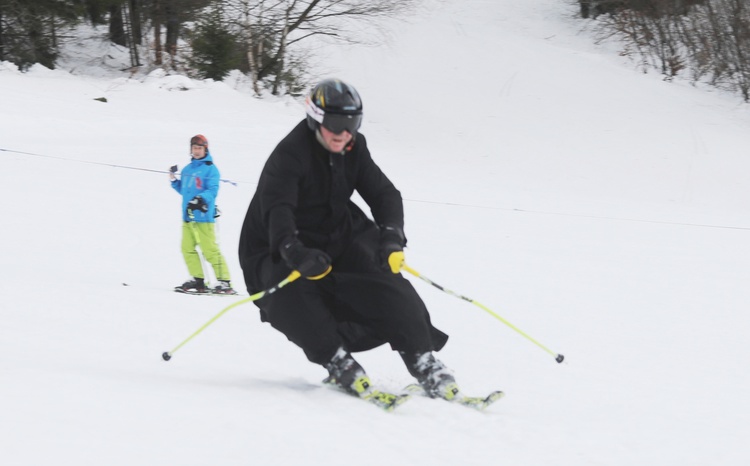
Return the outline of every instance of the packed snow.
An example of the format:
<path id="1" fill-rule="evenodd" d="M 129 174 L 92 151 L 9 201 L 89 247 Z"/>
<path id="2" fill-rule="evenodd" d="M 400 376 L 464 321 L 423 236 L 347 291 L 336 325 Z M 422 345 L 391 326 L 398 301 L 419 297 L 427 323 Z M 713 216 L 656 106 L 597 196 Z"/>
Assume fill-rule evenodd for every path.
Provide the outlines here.
<path id="1" fill-rule="evenodd" d="M 243 283 L 236 253 L 240 227 L 263 163 L 279 140 L 305 115 L 300 101 L 290 98 L 255 98 L 234 80 L 198 81 L 162 73 L 129 76 L 34 67 L 26 73 L 0 62 L 0 143 L 3 226 L 0 283 L 0 463 L 7 465 L 566 465 L 747 465 L 750 455 L 743 445 L 750 436 L 750 376 L 746 354 L 750 292 L 750 108 L 734 95 L 662 81 L 656 73 L 642 74 L 611 45 L 594 45 L 585 22 L 576 20 L 574 1 L 453 0 L 428 2 L 411 20 L 390 24 L 388 42 L 379 47 L 329 46 L 320 52 L 327 73 L 352 83 L 364 97 L 364 128 L 374 158 L 399 188 L 406 202 L 407 264 L 439 284 L 478 301 L 566 359 L 563 364 L 483 310 L 410 277 L 430 309 L 434 324 L 451 336 L 439 357 L 453 370 L 464 392 L 475 396 L 501 388 L 507 396 L 483 413 L 417 396 L 390 414 L 320 384 L 327 371 L 308 362 L 302 352 L 260 319 L 252 303 L 232 309 L 178 351 L 168 363 L 160 358 L 237 298 L 178 295 L 170 290 L 188 278 L 180 252 L 180 201 L 167 180 L 167 167 L 189 162 L 188 141 L 193 134 L 205 133 L 221 175 L 219 236 L 237 288 Z M 394 391 L 413 381 L 397 355 L 386 346 L 355 356 L 380 386 Z"/>

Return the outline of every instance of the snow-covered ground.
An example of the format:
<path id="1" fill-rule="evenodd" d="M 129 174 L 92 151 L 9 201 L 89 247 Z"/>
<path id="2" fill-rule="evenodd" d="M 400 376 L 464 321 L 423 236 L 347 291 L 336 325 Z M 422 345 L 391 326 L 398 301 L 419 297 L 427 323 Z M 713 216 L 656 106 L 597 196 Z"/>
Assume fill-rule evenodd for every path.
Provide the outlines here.
<path id="1" fill-rule="evenodd" d="M 437 282 L 481 302 L 567 359 L 564 365 L 477 307 L 442 293 L 411 277 L 431 310 L 434 324 L 452 336 L 439 358 L 453 368 L 465 392 L 478 395 L 500 387 L 508 396 L 482 414 L 440 401 L 416 398 L 390 415 L 320 385 L 326 371 L 307 362 L 301 351 L 259 319 L 251 303 L 227 313 L 165 363 L 161 357 L 235 299 L 182 296 L 169 291 L 188 277 L 179 251 L 180 223 L 179 200 L 160 171 L 188 161 L 188 137 L 205 133 L 224 179 L 219 196 L 221 241 L 237 286 L 242 282 L 236 252 L 241 222 L 266 156 L 304 114 L 300 103 L 290 99 L 257 99 L 227 83 L 201 82 L 156 74 L 146 77 L 95 76 L 34 68 L 26 74 L 0 63 L 0 143 L 3 226 L 0 230 L 0 463 L 7 465 L 623 465 L 747 465 L 750 455 L 743 445 L 750 434 L 750 377 L 745 350 L 750 327 L 750 247 L 750 108 L 734 96 L 661 81 L 656 74 L 644 75 L 608 49 L 598 49 L 573 18 L 575 7 L 564 1 L 458 0 L 435 2 L 409 23 L 394 24 L 388 44 L 379 48 L 328 48 L 325 66 L 360 89 L 365 105 L 364 126 L 374 157 L 405 195 L 408 264 Z M 384 347 L 357 356 L 372 377 L 386 388 L 397 389 L 412 381 L 396 354 Z"/>

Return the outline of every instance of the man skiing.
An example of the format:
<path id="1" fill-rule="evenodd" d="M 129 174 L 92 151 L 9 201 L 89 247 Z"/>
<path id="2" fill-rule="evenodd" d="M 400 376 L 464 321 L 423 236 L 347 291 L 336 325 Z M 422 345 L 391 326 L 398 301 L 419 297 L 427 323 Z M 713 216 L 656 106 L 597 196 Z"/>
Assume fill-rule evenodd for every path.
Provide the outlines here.
<path id="1" fill-rule="evenodd" d="M 330 79 L 317 84 L 306 99 L 306 117 L 279 143 L 266 162 L 242 228 L 239 249 L 240 260 L 248 292 L 255 293 L 275 285 L 296 269 L 303 278 L 256 301 L 261 317 L 303 350 L 309 360 L 326 368 L 330 375 L 325 381 L 365 398 L 372 385 L 364 370 L 350 353 L 371 349 L 387 342 L 400 354 L 408 369 L 429 396 L 453 399 L 460 393 L 452 373 L 432 354 L 445 346 L 448 336 L 432 326 L 429 313 L 411 283 L 400 275 L 406 241 L 403 231 L 404 217 L 401 194 L 371 158 L 364 135 L 358 132 L 362 118 L 362 103 L 356 89 L 340 80 Z M 370 207 L 374 222 L 350 200 L 355 189 Z"/>
<path id="2" fill-rule="evenodd" d="M 191 162 L 182 171 L 179 180 L 174 174 L 176 166 L 169 172 L 172 187 L 182 195 L 182 211 L 183 223 L 181 249 L 189 272 L 193 279 L 175 287 L 175 291 L 194 294 L 237 294 L 231 287 L 228 267 L 216 241 L 215 227 L 216 207 L 215 200 L 218 194 L 220 179 L 219 171 L 213 162 L 208 146 L 208 142 L 205 136 L 198 134 L 190 139 Z M 207 289 L 204 279 L 204 272 L 197 248 L 199 246 L 207 262 L 212 265 L 218 284 L 214 289 Z"/>

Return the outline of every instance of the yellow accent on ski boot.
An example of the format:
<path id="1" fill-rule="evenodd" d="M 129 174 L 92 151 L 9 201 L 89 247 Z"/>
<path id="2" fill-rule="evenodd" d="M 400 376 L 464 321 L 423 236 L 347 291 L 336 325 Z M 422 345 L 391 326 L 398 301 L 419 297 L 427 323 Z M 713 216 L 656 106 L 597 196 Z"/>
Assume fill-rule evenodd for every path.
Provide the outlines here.
<path id="1" fill-rule="evenodd" d="M 359 377 L 351 384 L 350 389 L 356 394 L 364 398 L 363 394 L 368 391 L 372 384 L 368 376 L 367 375 L 363 375 Z"/>
<path id="2" fill-rule="evenodd" d="M 435 395 L 449 401 L 453 401 L 459 396 L 460 390 L 455 382 L 452 382 L 439 387 Z"/>

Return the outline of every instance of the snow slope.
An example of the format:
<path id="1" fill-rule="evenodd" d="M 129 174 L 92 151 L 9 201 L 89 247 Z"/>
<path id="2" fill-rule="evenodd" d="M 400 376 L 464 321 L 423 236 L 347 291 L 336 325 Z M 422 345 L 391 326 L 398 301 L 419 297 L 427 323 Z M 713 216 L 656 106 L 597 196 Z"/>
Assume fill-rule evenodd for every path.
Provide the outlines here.
<path id="1" fill-rule="evenodd" d="M 160 171 L 188 161 L 188 140 L 194 133 L 206 134 L 225 182 L 219 194 L 221 241 L 237 285 L 242 281 L 236 251 L 241 222 L 266 155 L 304 114 L 300 103 L 289 99 L 256 99 L 226 83 L 202 82 L 158 74 L 135 78 L 81 75 L 36 68 L 22 75 L 9 64 L 0 64 L 0 144 L 3 217 L 0 281 L 0 463 L 10 465 L 372 465 L 391 464 L 468 465 L 745 465 L 750 459 L 743 443 L 750 433 L 750 378 L 744 353 L 748 334 L 750 189 L 747 184 L 750 110 L 734 96 L 666 83 L 596 46 L 573 18 L 574 6 L 557 0 L 433 1 L 410 22 L 393 24 L 389 44 L 379 48 L 328 48 L 326 66 L 361 90 L 365 107 L 364 129 L 374 156 L 405 197 L 409 264 L 436 282 L 478 300 L 568 360 L 562 364 L 477 307 L 414 280 L 437 325 L 452 337 L 440 355 L 470 395 L 501 388 L 508 396 L 483 414 L 439 401 L 417 398 L 390 415 L 319 385 L 326 371 L 312 364 L 280 334 L 260 322 L 252 304 L 232 310 L 180 350 L 168 364 L 160 358 L 235 299 L 183 296 L 168 290 L 188 277 L 179 252 L 180 223 L 179 200 Z M 394 390 L 411 381 L 399 358 L 386 347 L 356 356 L 375 380 Z"/>

